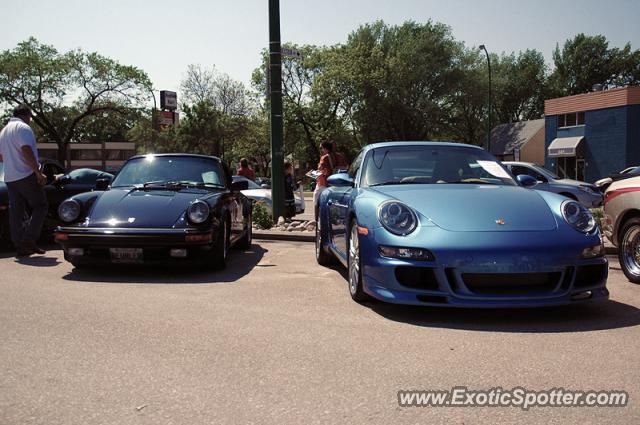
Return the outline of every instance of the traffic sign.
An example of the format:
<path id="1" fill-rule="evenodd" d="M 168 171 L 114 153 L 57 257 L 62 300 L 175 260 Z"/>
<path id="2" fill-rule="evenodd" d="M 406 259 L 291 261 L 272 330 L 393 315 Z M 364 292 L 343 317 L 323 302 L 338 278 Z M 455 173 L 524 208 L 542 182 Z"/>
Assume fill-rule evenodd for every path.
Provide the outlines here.
<path id="1" fill-rule="evenodd" d="M 302 56 L 300 52 L 298 50 L 286 48 L 281 48 L 281 55 L 283 56 L 297 58 L 301 58 Z"/>

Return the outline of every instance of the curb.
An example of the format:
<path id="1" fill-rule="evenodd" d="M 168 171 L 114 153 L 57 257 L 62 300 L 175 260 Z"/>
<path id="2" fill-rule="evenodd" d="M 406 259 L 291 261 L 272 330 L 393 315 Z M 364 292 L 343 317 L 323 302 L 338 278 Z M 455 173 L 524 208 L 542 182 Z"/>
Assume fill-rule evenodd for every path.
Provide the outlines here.
<path id="1" fill-rule="evenodd" d="M 266 240 L 296 241 L 299 242 L 315 242 L 315 233 L 308 234 L 299 232 L 266 231 L 254 230 L 253 233 L 253 239 Z"/>

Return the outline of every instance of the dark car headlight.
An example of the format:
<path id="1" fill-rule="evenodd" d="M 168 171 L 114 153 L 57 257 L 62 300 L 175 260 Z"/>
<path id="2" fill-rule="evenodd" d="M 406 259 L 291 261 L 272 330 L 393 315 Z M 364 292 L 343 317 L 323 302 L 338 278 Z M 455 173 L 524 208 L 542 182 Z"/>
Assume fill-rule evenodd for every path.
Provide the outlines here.
<path id="1" fill-rule="evenodd" d="M 593 216 L 589 210 L 581 204 L 575 201 L 565 201 L 561 206 L 562 215 L 567 223 L 576 230 L 585 233 L 591 233 L 596 227 L 596 222 Z"/>
<path id="2" fill-rule="evenodd" d="M 209 205 L 205 202 L 200 200 L 196 200 L 188 207 L 187 213 L 189 221 L 195 224 L 200 224 L 204 222 L 208 219 L 210 211 Z"/>
<path id="3" fill-rule="evenodd" d="M 381 204 L 378 209 L 378 218 L 382 225 L 389 231 L 394 234 L 404 236 L 409 234 L 414 231 L 417 226 L 418 222 L 417 216 L 411 208 L 401 202 L 395 201 L 388 201 Z"/>
<path id="4" fill-rule="evenodd" d="M 77 220 L 80 215 L 81 211 L 81 206 L 77 200 L 69 199 L 62 202 L 59 206 L 58 210 L 58 214 L 60 218 L 63 222 L 69 223 Z"/>

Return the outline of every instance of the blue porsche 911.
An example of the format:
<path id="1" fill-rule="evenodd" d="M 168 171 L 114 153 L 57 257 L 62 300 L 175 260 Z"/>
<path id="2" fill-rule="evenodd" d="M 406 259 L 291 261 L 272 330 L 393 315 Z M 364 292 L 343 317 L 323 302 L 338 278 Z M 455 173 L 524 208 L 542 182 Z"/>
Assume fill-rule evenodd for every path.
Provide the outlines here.
<path id="1" fill-rule="evenodd" d="M 579 203 L 554 193 L 532 190 L 537 181 L 523 174 L 515 179 L 493 156 L 478 147 L 460 144 L 427 142 L 388 142 L 369 145 L 360 152 L 347 173 L 332 175 L 329 180 L 331 187 L 321 193 L 320 212 L 316 234 L 316 260 L 323 266 L 337 259 L 348 269 L 348 287 L 352 298 L 359 302 L 371 297 L 385 302 L 405 304 L 468 307 L 526 307 L 568 304 L 583 301 L 609 298 L 606 286 L 608 266 L 600 233 L 591 212 Z"/>

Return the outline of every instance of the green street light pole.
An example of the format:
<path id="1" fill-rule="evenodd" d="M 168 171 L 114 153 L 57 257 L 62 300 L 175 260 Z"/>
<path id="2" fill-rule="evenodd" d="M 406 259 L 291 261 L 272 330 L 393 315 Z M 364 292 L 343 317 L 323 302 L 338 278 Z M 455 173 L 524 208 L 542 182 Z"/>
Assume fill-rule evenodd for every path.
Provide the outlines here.
<path id="1" fill-rule="evenodd" d="M 271 180 L 273 221 L 277 222 L 278 218 L 284 215 L 284 166 L 283 143 L 282 83 L 281 78 L 281 40 L 280 29 L 279 0 L 269 0 L 269 41 L 270 117 L 271 155 Z"/>
<path id="2" fill-rule="evenodd" d="M 486 48 L 484 44 L 479 46 L 479 49 L 484 50 L 487 59 L 488 67 L 489 84 L 488 101 L 488 123 L 487 146 L 487 151 L 491 152 L 491 141 L 492 119 L 492 107 L 491 84 L 491 66 L 490 57 Z"/>

